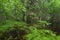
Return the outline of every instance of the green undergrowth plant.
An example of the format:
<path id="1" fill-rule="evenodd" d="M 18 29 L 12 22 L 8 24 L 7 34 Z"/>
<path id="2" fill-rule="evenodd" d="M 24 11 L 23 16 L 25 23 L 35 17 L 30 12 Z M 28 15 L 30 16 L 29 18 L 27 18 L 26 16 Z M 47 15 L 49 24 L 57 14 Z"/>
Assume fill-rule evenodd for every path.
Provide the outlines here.
<path id="1" fill-rule="evenodd" d="M 52 24 L 47 21 L 43 21 L 41 20 L 39 21 L 38 22 L 38 23 L 34 25 L 32 25 L 39 29 L 48 29 L 50 24 Z"/>
<path id="2" fill-rule="evenodd" d="M 50 30 L 44 29 L 40 29 L 36 28 L 38 27 L 38 25 L 34 26 L 35 25 L 31 26 L 28 27 L 26 23 L 25 22 L 17 21 L 10 20 L 6 20 L 6 24 L 5 24 L 1 26 L 0 27 L 0 40 L 57 40 L 55 39 L 59 40 L 59 36 L 56 36 L 56 34 Z"/>
<path id="3" fill-rule="evenodd" d="M 25 35 L 26 39 L 27 40 L 56 40 L 56 34 L 54 34 L 51 30 L 47 30 L 43 29 L 39 30 L 38 29 L 34 27 L 33 27 L 28 28 L 30 29 L 29 34 Z"/>
<path id="4" fill-rule="evenodd" d="M 26 24 L 27 23 L 18 21 L 10 20 L 6 20 L 6 23 L 5 24 L 0 26 L 0 31 L 5 31 L 5 30 L 13 28 L 14 25 L 23 26 L 24 26 L 25 28 Z"/>
<path id="5" fill-rule="evenodd" d="M 24 40 L 24 38 L 23 38 L 26 33 L 27 35 L 28 31 L 26 30 L 27 28 L 26 23 L 17 21 L 8 20 L 5 22 L 7 23 L 1 26 L 0 27 L 0 40 Z"/>

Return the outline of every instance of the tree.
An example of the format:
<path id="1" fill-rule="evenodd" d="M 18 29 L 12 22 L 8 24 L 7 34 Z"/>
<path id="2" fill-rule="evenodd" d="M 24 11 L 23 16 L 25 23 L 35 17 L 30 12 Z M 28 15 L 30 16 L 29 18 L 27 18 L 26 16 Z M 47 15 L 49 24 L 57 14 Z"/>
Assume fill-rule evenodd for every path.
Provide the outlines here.
<path id="1" fill-rule="evenodd" d="M 6 15 L 5 10 L 2 3 L 4 2 L 1 0 L 0 3 L 0 25 L 5 23 L 6 19 Z"/>

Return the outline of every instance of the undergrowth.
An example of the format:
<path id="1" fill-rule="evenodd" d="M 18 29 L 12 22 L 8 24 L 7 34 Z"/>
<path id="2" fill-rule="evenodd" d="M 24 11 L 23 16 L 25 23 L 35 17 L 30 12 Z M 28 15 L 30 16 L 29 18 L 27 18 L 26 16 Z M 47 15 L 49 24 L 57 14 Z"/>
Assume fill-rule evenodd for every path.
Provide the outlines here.
<path id="1" fill-rule="evenodd" d="M 56 35 L 53 31 L 45 29 L 39 29 L 35 26 L 30 26 L 29 28 L 25 22 L 21 22 L 15 21 L 7 20 L 5 24 L 0 26 L 0 40 L 60 40 L 60 36 L 56 36 Z"/>

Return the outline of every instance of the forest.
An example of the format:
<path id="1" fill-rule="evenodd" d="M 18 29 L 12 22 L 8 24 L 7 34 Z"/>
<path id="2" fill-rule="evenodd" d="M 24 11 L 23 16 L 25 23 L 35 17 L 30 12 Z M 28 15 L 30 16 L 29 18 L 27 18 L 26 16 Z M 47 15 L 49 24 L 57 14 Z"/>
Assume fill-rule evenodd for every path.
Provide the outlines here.
<path id="1" fill-rule="evenodd" d="M 60 0 L 0 0 L 0 40 L 60 40 Z"/>

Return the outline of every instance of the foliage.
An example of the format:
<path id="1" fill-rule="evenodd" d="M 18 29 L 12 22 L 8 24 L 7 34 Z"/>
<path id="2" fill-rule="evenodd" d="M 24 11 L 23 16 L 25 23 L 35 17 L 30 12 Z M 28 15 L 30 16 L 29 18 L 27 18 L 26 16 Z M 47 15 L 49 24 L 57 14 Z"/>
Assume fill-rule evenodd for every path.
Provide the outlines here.
<path id="1" fill-rule="evenodd" d="M 60 40 L 60 0 L 0 0 L 0 40 Z"/>
<path id="2" fill-rule="evenodd" d="M 44 28 L 48 28 L 48 26 L 52 23 L 48 23 L 47 21 L 41 21 L 40 19 L 39 23 L 39 27 Z"/>
<path id="3" fill-rule="evenodd" d="M 1 29 L 3 29 L 3 30 L 0 30 L 1 33 L 0 33 L 0 39 L 4 38 L 4 40 L 12 40 L 12 39 L 15 40 L 16 39 L 17 40 L 17 39 L 21 39 L 24 40 L 25 38 L 26 40 L 37 40 L 38 38 L 39 40 L 44 40 L 45 38 L 47 40 L 51 39 L 51 40 L 55 40 L 56 35 L 51 30 L 44 30 L 44 29 L 38 30 L 36 27 L 33 26 L 33 27 L 32 26 L 31 27 L 28 27 L 24 25 L 21 25 L 21 24 L 20 25 L 15 24 L 14 26 L 11 26 L 11 27 L 8 26 L 8 27 L 5 26 L 7 28 L 4 28 L 5 29 L 1 28 Z M 13 25 L 13 24 L 10 24 Z M 14 34 L 15 31 L 15 34 Z M 22 23 L 23 24 L 23 23 Z M 3 26 L 2 27 L 3 27 Z M 5 30 L 5 31 L 4 30 Z M 8 33 L 8 34 L 7 34 Z M 22 38 L 21 38 L 22 37 Z M 6 39 L 5 39 L 6 38 Z"/>
<path id="4" fill-rule="evenodd" d="M 26 40 L 45 40 L 43 39 L 50 40 L 57 40 L 55 38 L 56 36 L 52 31 L 48 30 L 39 30 L 34 27 L 30 27 L 30 33 L 26 35 Z"/>

